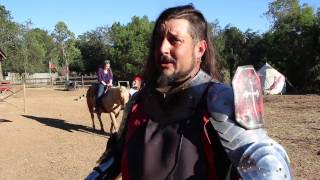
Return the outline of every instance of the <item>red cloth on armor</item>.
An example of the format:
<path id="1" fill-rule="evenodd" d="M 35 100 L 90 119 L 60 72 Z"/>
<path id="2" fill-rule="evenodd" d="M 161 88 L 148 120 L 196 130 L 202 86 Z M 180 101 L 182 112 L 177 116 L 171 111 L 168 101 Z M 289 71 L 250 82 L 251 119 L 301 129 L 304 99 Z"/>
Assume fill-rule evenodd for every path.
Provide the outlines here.
<path id="1" fill-rule="evenodd" d="M 130 114 L 130 119 L 128 119 L 127 129 L 125 137 L 125 144 L 127 144 L 130 138 L 135 131 L 136 130 L 143 124 L 147 122 L 147 114 L 146 114 L 142 111 L 143 109 L 143 105 L 134 104 L 132 108 Z M 125 148 L 122 153 L 123 153 L 121 159 L 121 167 L 122 179 L 125 180 L 130 180 L 131 178 L 129 177 L 128 168 L 128 153 Z"/>
<path id="2" fill-rule="evenodd" d="M 209 121 L 208 115 L 204 115 L 203 118 L 203 131 L 201 137 L 206 155 L 207 159 L 208 167 L 210 169 L 208 175 L 208 179 L 218 179 L 217 176 L 215 164 L 214 151 L 213 153 L 212 145 L 206 127 L 208 125 Z"/>
<path id="3" fill-rule="evenodd" d="M 148 115 L 142 110 L 144 109 L 142 104 L 134 104 L 131 110 L 129 118 L 127 121 L 127 129 L 125 137 L 125 145 L 126 143 L 127 145 L 129 138 L 133 135 L 136 130 L 148 121 Z M 218 179 L 217 177 L 215 164 L 214 161 L 214 152 L 208 134 L 207 136 L 206 126 L 209 121 L 207 116 L 203 116 L 203 131 L 201 137 L 201 141 L 203 142 L 203 146 L 205 150 L 205 154 L 207 161 L 209 170 L 208 171 L 208 179 L 210 180 L 214 180 Z M 129 180 L 131 179 L 129 175 L 128 166 L 128 153 L 126 149 L 124 149 L 122 153 L 121 162 L 121 167 L 122 179 L 125 180 Z"/>

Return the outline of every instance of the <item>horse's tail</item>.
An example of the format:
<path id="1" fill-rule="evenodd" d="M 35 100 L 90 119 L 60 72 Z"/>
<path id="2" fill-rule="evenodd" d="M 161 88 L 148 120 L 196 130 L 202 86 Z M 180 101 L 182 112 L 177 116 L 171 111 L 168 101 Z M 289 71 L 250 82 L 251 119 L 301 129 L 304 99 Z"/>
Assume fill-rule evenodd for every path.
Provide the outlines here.
<path id="1" fill-rule="evenodd" d="M 91 98 L 95 97 L 96 95 L 96 90 L 97 86 L 94 84 L 90 86 L 87 91 L 86 95 L 87 99 L 88 97 Z"/>
<path id="2" fill-rule="evenodd" d="M 93 111 L 96 101 L 96 97 L 95 99 L 96 93 L 96 85 L 92 85 L 92 87 L 91 85 L 87 91 L 86 96 L 87 104 L 89 111 L 92 117 L 93 113 Z"/>

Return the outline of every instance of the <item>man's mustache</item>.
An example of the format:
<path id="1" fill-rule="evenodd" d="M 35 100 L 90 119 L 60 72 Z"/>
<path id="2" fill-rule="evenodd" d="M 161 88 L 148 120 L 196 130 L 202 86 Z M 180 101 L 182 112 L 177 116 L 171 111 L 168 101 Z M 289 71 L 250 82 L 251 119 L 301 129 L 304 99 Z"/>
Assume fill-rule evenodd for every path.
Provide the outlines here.
<path id="1" fill-rule="evenodd" d="M 162 55 L 160 59 L 160 63 L 174 63 L 175 64 L 176 63 L 176 59 L 173 58 L 167 55 Z"/>

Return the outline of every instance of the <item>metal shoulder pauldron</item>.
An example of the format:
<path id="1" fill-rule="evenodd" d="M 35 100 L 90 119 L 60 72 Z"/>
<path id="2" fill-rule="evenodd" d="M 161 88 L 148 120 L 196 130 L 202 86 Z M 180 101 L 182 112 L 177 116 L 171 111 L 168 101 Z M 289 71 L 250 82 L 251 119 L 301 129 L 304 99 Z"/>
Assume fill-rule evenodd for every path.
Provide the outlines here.
<path id="1" fill-rule="evenodd" d="M 215 131 L 217 131 L 221 144 L 223 147 L 233 165 L 238 169 L 240 175 L 245 179 L 292 179 L 292 176 L 289 164 L 290 164 L 287 154 L 283 147 L 269 137 L 263 128 L 262 111 L 263 111 L 262 96 L 257 85 L 256 77 L 252 77 L 256 74 L 251 70 L 254 68 L 245 66 L 244 68 L 252 72 L 245 72 L 248 74 L 235 75 L 236 81 L 233 81 L 233 89 L 229 86 L 219 83 L 212 83 L 208 90 L 207 103 L 207 107 L 210 117 L 209 119 Z"/>

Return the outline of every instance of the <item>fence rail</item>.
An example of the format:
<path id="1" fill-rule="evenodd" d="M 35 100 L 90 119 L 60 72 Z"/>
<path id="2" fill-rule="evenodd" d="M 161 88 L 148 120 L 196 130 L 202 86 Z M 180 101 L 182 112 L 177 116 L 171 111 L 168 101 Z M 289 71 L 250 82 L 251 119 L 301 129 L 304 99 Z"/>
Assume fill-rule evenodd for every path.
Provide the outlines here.
<path id="1" fill-rule="evenodd" d="M 25 82 L 26 87 L 30 88 L 41 87 L 54 87 L 63 88 L 67 86 L 68 84 L 72 83 L 75 89 L 76 88 L 82 87 L 82 88 L 91 86 L 93 84 L 98 82 L 96 76 L 73 76 L 69 77 L 69 81 L 67 81 L 65 77 L 61 76 L 60 76 L 56 78 L 28 78 L 24 80 L 25 79 L 17 79 L 10 82 L 12 84 L 22 84 Z"/>
<path id="2" fill-rule="evenodd" d="M 64 76 L 57 76 L 59 77 L 43 78 L 28 78 L 24 80 L 25 79 L 17 79 L 10 81 L 6 81 L 4 82 L 9 82 L 11 84 L 25 84 L 27 88 L 50 87 L 61 88 L 65 88 L 70 90 L 79 88 L 83 88 L 90 87 L 93 83 L 98 83 L 97 78 L 97 76 L 70 76 L 68 82 Z M 119 86 L 121 85 L 130 88 L 130 82 L 128 81 L 118 81 L 117 84 Z"/>

